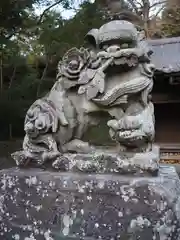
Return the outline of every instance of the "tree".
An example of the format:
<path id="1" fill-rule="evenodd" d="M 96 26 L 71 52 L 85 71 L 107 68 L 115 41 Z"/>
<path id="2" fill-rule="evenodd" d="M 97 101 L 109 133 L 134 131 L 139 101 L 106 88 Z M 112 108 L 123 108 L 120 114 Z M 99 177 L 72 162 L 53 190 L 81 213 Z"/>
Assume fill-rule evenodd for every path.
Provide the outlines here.
<path id="1" fill-rule="evenodd" d="M 128 4 L 125 0 L 96 0 L 95 3 L 98 7 L 99 11 L 104 15 L 105 19 L 110 20 L 115 19 L 119 19 L 119 16 L 121 12 L 126 10 L 130 10 Z"/>
<path id="2" fill-rule="evenodd" d="M 133 10 L 133 11 L 136 15 L 140 16 L 140 24 L 143 28 L 145 30 L 146 36 L 147 38 L 152 37 L 152 36 L 156 31 L 156 29 L 154 29 L 156 26 L 156 20 L 163 10 L 165 8 L 166 0 L 127 0 L 128 3 Z"/>
<path id="3" fill-rule="evenodd" d="M 104 6 L 106 5 L 107 9 L 108 7 L 112 13 L 112 14 L 116 12 L 116 15 L 120 14 L 126 10 L 124 16 L 124 18 L 128 18 L 134 22 L 142 27 L 145 31 L 146 35 L 148 38 L 153 36 L 156 31 L 156 20 L 157 18 L 165 7 L 166 1 L 168 0 L 127 0 L 123 1 L 119 0 L 104 0 L 106 1 L 100 0 L 95 0 Z"/>
<path id="4" fill-rule="evenodd" d="M 165 36 L 169 37 L 173 37 L 180 36 L 180 2 L 171 0 L 171 1 L 172 2 L 168 1 L 166 7 L 163 12 L 162 17 L 163 24 L 162 25 L 162 31 Z"/>
<path id="5" fill-rule="evenodd" d="M 1 0 L 0 3 L 0 7 L 1 11 L 0 18 L 0 38 L 1 42 L 5 43 L 4 41 L 11 38 L 17 31 L 22 30 L 22 25 L 23 27 L 24 20 L 28 18 L 28 11 L 32 10 L 34 2 L 35 4 L 37 0 L 31 0 L 17 1 L 5 0 Z"/>

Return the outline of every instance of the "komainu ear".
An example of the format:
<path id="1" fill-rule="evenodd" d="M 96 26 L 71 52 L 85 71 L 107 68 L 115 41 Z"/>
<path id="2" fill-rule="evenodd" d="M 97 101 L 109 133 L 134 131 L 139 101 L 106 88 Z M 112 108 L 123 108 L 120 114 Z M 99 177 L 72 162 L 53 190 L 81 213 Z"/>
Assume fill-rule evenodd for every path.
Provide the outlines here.
<path id="1" fill-rule="evenodd" d="M 91 30 L 86 34 L 85 39 L 87 42 L 95 48 L 98 46 L 98 38 L 99 30 L 97 29 L 93 29 Z"/>

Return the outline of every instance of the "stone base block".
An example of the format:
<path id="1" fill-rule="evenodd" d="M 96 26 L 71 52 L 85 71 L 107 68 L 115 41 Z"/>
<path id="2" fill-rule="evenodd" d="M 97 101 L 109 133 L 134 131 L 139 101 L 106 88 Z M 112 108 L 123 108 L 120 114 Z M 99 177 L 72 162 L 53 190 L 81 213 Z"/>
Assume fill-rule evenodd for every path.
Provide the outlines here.
<path id="1" fill-rule="evenodd" d="M 61 173 L 42 171 L 37 169 L 21 170 L 14 168 L 0 171 L 0 239 L 31 240 L 78 240 L 82 239 L 87 240 L 101 239 L 114 240 L 118 239 L 123 240 L 177 240 L 180 235 L 180 182 L 175 170 L 173 167 L 161 166 L 157 177 L 143 177 L 96 174 L 91 175 L 74 173 Z"/>

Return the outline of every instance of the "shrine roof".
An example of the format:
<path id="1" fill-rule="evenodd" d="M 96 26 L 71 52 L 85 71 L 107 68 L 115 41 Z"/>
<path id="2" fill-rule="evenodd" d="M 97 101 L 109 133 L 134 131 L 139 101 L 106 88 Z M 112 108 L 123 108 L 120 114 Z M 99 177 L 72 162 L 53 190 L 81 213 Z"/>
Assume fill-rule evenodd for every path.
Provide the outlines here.
<path id="1" fill-rule="evenodd" d="M 166 73 L 167 74 L 176 73 L 180 72 L 180 37 L 176 37 L 172 38 L 164 38 L 160 39 L 148 40 L 149 45 L 152 46 L 153 53 L 152 56 L 152 63 L 154 63 L 158 72 Z"/>

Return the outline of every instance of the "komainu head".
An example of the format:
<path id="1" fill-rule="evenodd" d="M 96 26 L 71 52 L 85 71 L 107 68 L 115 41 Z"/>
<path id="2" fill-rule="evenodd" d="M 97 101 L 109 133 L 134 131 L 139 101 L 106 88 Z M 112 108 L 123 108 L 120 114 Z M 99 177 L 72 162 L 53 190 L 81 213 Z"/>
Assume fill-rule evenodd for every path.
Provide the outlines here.
<path id="1" fill-rule="evenodd" d="M 152 50 L 149 49 L 144 39 L 143 31 L 138 31 L 134 24 L 127 21 L 121 20 L 116 20 L 107 23 L 100 27 L 100 29 L 92 29 L 86 36 L 86 38 L 91 45 L 95 48 L 98 53 L 98 56 L 104 59 L 112 58 L 113 60 L 111 66 L 115 65 L 116 66 L 122 66 L 121 70 L 130 69 L 137 66 L 139 62 L 148 61 L 149 56 L 152 54 Z"/>

